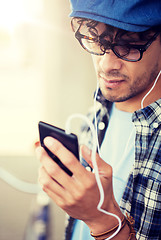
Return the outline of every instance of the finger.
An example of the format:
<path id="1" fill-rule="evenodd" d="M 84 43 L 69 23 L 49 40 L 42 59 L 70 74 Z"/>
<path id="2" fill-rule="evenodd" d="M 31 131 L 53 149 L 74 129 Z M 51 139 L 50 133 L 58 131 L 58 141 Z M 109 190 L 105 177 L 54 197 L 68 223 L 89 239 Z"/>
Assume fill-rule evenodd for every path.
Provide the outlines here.
<path id="1" fill-rule="evenodd" d="M 64 183 L 72 184 L 71 177 L 67 175 L 55 161 L 49 157 L 45 150 L 41 147 L 38 147 L 36 150 L 36 154 L 40 161 L 43 166 L 50 177 L 55 180 L 60 184 L 65 187 L 66 184 Z"/>
<path id="2" fill-rule="evenodd" d="M 82 145 L 80 149 L 83 157 L 89 165 L 92 169 L 93 168 L 92 157 L 92 152 L 87 146 L 83 145 Z"/>
<path id="3" fill-rule="evenodd" d="M 44 167 L 41 167 L 39 170 L 39 177 L 38 181 L 43 191 L 60 207 L 63 206 L 64 202 L 65 202 L 64 198 L 65 194 L 64 193 L 64 189 L 55 181 L 49 177 Z"/>
<path id="4" fill-rule="evenodd" d="M 37 159 L 42 163 L 43 158 L 48 156 L 46 152 L 43 147 L 39 146 L 37 148 L 36 146 L 35 152 Z"/>
<path id="5" fill-rule="evenodd" d="M 78 161 L 71 152 L 66 149 L 60 142 L 52 138 L 49 138 L 45 140 L 49 140 L 51 142 L 46 141 L 44 142 L 47 148 L 51 148 L 50 149 L 64 164 L 65 165 L 73 172 L 73 176 L 69 177 L 64 171 L 60 169 L 58 165 L 52 166 L 51 166 L 47 168 L 50 173 L 50 175 L 60 183 L 66 190 L 71 196 L 77 195 L 78 196 L 84 191 L 84 187 L 86 184 L 87 188 L 91 188 L 92 185 L 93 187 L 93 183 L 95 180 L 93 173 L 88 172 Z M 52 165 L 54 164 L 56 163 L 52 163 Z"/>
<path id="6" fill-rule="evenodd" d="M 39 183 L 42 188 L 44 192 L 46 192 L 49 197 L 60 207 L 65 210 L 69 208 L 75 204 L 75 196 L 80 196 L 79 195 L 79 192 L 77 188 L 77 194 L 74 190 L 75 195 L 70 193 L 71 192 L 67 191 L 55 181 L 51 178 L 50 177 L 47 173 L 44 167 L 40 167 L 39 172 Z M 73 188 L 71 188 L 72 190 L 73 192 Z M 76 197 L 77 200 L 78 197 Z"/>
<path id="7" fill-rule="evenodd" d="M 73 178 L 69 176 L 51 159 L 45 152 L 42 148 L 39 148 L 36 153 L 40 155 L 41 162 L 43 166 L 40 168 L 39 181 L 42 188 L 57 204 L 64 204 L 63 209 L 66 204 L 68 204 L 66 205 L 73 203 L 74 199 L 80 199 L 82 195 L 82 192 L 84 192 L 84 184 L 85 186 L 84 180 L 84 176 L 83 178 L 81 174 L 81 178 L 79 179 L 75 177 Z M 89 180 L 87 184 L 87 182 L 86 180 L 86 186 L 90 184 Z M 63 192 L 60 187 L 60 185 L 63 189 Z"/>
<path id="8" fill-rule="evenodd" d="M 41 145 L 39 140 L 38 140 L 34 142 L 34 147 L 35 149 Z"/>
<path id="9" fill-rule="evenodd" d="M 62 186 L 56 181 L 52 178 L 50 176 L 47 172 L 45 168 L 42 165 L 39 169 L 39 174 L 38 181 L 44 192 L 45 191 L 46 193 L 50 191 L 57 195 L 57 196 L 62 197 L 64 194 L 64 190 L 63 186 Z"/>
<path id="10" fill-rule="evenodd" d="M 36 150 L 36 154 L 38 159 L 39 159 L 41 163 L 44 167 L 50 176 L 52 178 L 56 180 L 56 176 L 60 174 L 58 173 L 62 173 L 60 175 L 64 173 L 64 171 L 62 171 L 61 167 L 52 159 L 44 149 L 45 148 L 39 147 Z"/>
<path id="11" fill-rule="evenodd" d="M 81 177 L 83 173 L 84 175 L 86 170 L 84 168 L 80 163 L 76 157 L 67 149 L 57 140 L 51 137 L 46 137 L 44 140 L 44 142 L 45 146 L 57 156 L 61 161 L 75 176 L 78 176 Z"/>
<path id="12" fill-rule="evenodd" d="M 107 176 L 105 175 L 109 176 L 110 175 L 111 177 L 112 171 L 112 167 L 108 164 L 100 157 L 98 153 L 96 153 L 96 162 L 98 169 L 100 175 Z M 83 157 L 92 168 L 93 168 L 94 163 L 93 165 L 92 154 L 92 150 L 90 150 L 87 146 L 83 145 L 81 149 L 82 151 L 82 155 Z"/>

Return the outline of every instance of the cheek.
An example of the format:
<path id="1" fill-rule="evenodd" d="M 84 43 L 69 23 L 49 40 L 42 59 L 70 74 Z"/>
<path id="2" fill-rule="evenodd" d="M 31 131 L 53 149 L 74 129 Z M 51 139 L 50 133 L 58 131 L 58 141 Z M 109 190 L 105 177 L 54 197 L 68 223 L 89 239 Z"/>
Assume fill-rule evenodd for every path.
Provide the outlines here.
<path id="1" fill-rule="evenodd" d="M 93 63 L 95 70 L 96 74 L 97 73 L 100 60 L 100 57 L 95 55 L 91 55 Z"/>
<path id="2" fill-rule="evenodd" d="M 158 72 L 161 68 L 161 45 L 160 41 L 157 41 L 153 43 L 152 44 L 147 50 L 147 51 L 144 52 L 142 60 L 141 59 L 140 63 L 145 66 L 143 66 L 146 72 L 147 71 L 152 72 L 154 68 L 158 67 Z"/>
<path id="3" fill-rule="evenodd" d="M 126 64 L 126 68 L 127 74 L 132 81 L 135 81 L 135 79 L 145 79 L 149 78 L 154 71 L 158 68 L 158 62 L 153 59 L 149 57 L 144 58 L 144 55 L 143 57 L 140 61 L 136 62 L 130 62 Z M 138 83 L 139 85 L 142 83 Z"/>
<path id="4" fill-rule="evenodd" d="M 156 62 L 155 65 L 151 65 L 144 67 L 146 66 L 140 66 L 134 73 L 132 77 L 131 86 L 132 89 L 136 89 L 142 91 L 147 91 L 152 85 L 152 84 L 156 78 L 158 74 L 158 65 Z"/>

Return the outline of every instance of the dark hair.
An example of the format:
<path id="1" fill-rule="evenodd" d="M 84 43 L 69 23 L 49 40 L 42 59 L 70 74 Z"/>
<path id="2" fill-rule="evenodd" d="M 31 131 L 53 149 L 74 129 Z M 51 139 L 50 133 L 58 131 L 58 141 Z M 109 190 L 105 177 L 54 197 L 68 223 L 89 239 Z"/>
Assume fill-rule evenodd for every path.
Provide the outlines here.
<path id="1" fill-rule="evenodd" d="M 115 32 L 116 34 L 115 39 L 120 40 L 121 40 L 122 37 L 126 35 L 126 36 L 130 36 L 130 35 L 134 34 L 134 32 L 130 32 L 126 30 L 120 29 L 116 27 L 106 24 L 105 23 L 106 28 L 105 32 L 102 34 L 105 36 L 109 36 L 112 40 Z M 160 32 L 160 40 L 161 38 L 161 25 L 157 25 L 157 26 L 152 27 L 149 29 L 145 31 L 141 32 L 136 32 L 137 36 L 138 34 L 138 39 L 141 41 L 148 41 L 150 39 L 152 31 L 153 32 Z M 82 24 L 80 23 L 85 22 L 86 25 L 89 29 L 90 31 L 90 28 L 92 32 L 93 28 L 97 32 L 96 27 L 100 22 L 93 20 L 85 18 L 79 18 L 75 17 L 74 19 L 76 20 L 78 24 Z"/>

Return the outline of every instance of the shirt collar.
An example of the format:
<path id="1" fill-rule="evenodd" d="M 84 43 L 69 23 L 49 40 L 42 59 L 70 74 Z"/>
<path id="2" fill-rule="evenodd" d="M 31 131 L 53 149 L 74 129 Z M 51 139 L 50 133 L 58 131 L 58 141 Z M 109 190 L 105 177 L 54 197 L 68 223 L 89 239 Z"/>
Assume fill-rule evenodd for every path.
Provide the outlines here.
<path id="1" fill-rule="evenodd" d="M 142 125 L 146 125 L 148 124 L 151 129 L 154 130 L 160 126 L 161 124 L 161 99 L 158 99 L 158 100 L 154 102 L 146 107 L 142 109 L 140 109 L 134 112 L 132 117 L 132 121 L 135 122 L 141 122 Z M 108 101 L 102 94 L 100 89 L 99 88 L 98 93 L 96 99 L 99 102 L 104 106 L 109 108 L 110 107 L 112 106 L 112 102 Z"/>
<path id="2" fill-rule="evenodd" d="M 154 130 L 160 126 L 161 124 L 161 99 L 158 99 L 158 100 L 154 102 L 146 107 L 142 109 L 137 110 L 139 111 L 134 112 L 132 119 L 133 122 L 137 122 L 139 121 L 142 125 L 146 125 L 148 124 L 151 129 Z"/>

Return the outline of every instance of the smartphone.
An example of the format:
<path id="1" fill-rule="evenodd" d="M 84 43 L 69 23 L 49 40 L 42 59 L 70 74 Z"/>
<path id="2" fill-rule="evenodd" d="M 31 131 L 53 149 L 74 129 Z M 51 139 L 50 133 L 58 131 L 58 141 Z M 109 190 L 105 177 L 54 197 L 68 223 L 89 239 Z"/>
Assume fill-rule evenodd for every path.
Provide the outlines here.
<path id="1" fill-rule="evenodd" d="M 52 137 L 58 140 L 70 151 L 75 155 L 78 160 L 79 160 L 79 148 L 78 139 L 76 135 L 72 133 L 68 134 L 62 129 L 49 124 L 41 121 L 38 124 L 40 140 L 41 146 L 45 149 L 48 154 L 69 176 L 72 176 L 73 174 L 59 159 L 59 158 L 54 155 L 44 144 L 44 138 L 48 136 Z"/>

